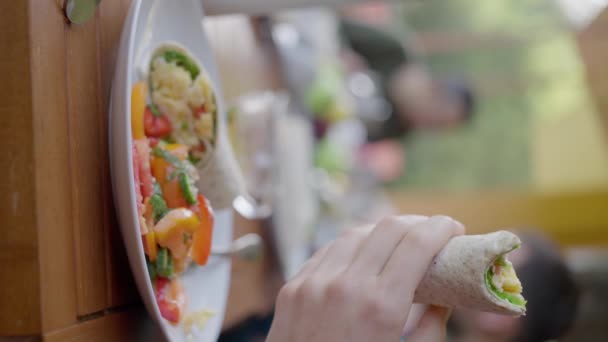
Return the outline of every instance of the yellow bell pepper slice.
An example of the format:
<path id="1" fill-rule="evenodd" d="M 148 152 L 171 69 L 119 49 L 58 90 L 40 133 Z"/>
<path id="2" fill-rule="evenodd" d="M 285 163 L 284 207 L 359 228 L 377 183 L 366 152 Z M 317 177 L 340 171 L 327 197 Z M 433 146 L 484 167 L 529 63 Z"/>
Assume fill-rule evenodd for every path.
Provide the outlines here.
<path id="1" fill-rule="evenodd" d="M 187 145 L 179 144 L 166 144 L 165 149 L 180 160 L 184 160 L 187 159 L 188 155 L 188 150 L 189 150 Z"/>
<path id="2" fill-rule="evenodd" d="M 160 246 L 168 248 L 174 258 L 179 259 L 186 257 L 192 243 L 192 234 L 200 227 L 200 221 L 197 215 L 189 209 L 181 208 L 171 210 L 155 225 L 154 230 L 157 242 Z"/>
<path id="3" fill-rule="evenodd" d="M 131 127 L 133 139 L 140 139 L 145 137 L 144 124 L 144 114 L 146 103 L 146 99 L 147 93 L 146 86 L 145 82 L 141 81 L 134 84 L 131 95 Z"/>
<path id="4" fill-rule="evenodd" d="M 155 261 L 157 257 L 158 252 L 158 248 L 156 240 L 155 234 L 152 230 L 145 235 L 145 251 L 150 261 Z"/>

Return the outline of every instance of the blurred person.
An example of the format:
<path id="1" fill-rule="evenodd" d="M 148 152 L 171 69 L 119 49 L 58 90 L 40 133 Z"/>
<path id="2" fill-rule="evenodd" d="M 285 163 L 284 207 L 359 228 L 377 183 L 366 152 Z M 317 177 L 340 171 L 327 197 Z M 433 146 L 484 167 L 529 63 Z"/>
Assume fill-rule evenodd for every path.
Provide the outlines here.
<path id="1" fill-rule="evenodd" d="M 411 46 L 404 45 L 401 41 L 389 33 L 346 15 L 340 19 L 340 29 L 345 45 L 342 55 L 351 79 L 350 83 L 360 108 L 371 113 L 359 115 L 367 127 L 369 144 L 362 150 L 362 162 L 371 169 L 381 181 L 388 182 L 396 179 L 402 175 L 406 162 L 402 145 L 397 139 L 406 136 L 413 130 L 439 130 L 457 127 L 471 120 L 474 108 L 474 95 L 468 83 L 460 79 L 442 79 L 434 77 L 416 57 Z M 360 89 L 366 86 L 375 90 L 357 99 L 357 93 L 365 93 Z M 374 106 L 370 104 L 384 102 Z"/>
<path id="2" fill-rule="evenodd" d="M 451 341 L 464 342 L 539 342 L 557 339 L 563 336 L 568 330 L 574 321 L 577 310 L 578 293 L 573 276 L 560 255 L 557 247 L 546 237 L 537 233 L 517 233 L 522 241 L 522 247 L 518 250 L 511 252 L 509 256 L 523 285 L 523 296 L 528 299 L 526 315 L 520 318 L 505 316 L 482 312 L 476 312 L 459 309 L 454 310 L 452 318 L 448 324 Z"/>
<path id="3" fill-rule="evenodd" d="M 440 79 L 432 76 L 425 66 L 414 57 L 412 52 L 391 34 L 368 24 L 343 16 L 340 21 L 340 31 L 345 42 L 344 61 L 351 72 L 368 72 L 374 76 L 379 91 L 389 103 L 389 117 L 378 125 L 369 124 L 368 138 L 372 141 L 403 136 L 413 129 L 439 129 L 455 127 L 468 121 L 472 116 L 474 105 L 473 93 L 466 81 L 454 79 Z"/>

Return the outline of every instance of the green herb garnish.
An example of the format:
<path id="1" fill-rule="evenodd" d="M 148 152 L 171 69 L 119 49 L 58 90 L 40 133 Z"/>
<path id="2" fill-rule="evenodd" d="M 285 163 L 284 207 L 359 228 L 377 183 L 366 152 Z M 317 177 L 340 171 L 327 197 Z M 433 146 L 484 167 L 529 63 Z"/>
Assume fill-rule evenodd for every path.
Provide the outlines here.
<path id="1" fill-rule="evenodd" d="M 157 222 L 165 216 L 169 210 L 165 201 L 162 196 L 162 195 L 155 193 L 150 198 L 150 203 L 152 207 L 154 221 L 155 223 Z"/>
<path id="2" fill-rule="evenodd" d="M 181 162 L 177 157 L 173 155 L 169 152 L 157 146 L 153 148 L 152 152 L 154 156 L 159 157 L 164 159 L 175 167 L 177 168 L 181 168 L 183 167 Z"/>
<path id="3" fill-rule="evenodd" d="M 154 116 L 159 117 L 163 115 L 163 114 L 156 105 L 157 104 L 151 103 L 149 106 L 151 112 Z"/>
<path id="4" fill-rule="evenodd" d="M 200 72 L 199 68 L 194 61 L 192 61 L 189 57 L 182 53 L 178 51 L 174 50 L 166 50 L 163 55 L 164 59 L 168 62 L 174 62 L 181 67 L 190 73 L 192 80 L 196 79 Z"/>
<path id="5" fill-rule="evenodd" d="M 160 142 L 164 143 L 165 144 L 172 144 L 176 143 L 175 139 L 170 136 L 168 136 L 160 138 Z"/>
<path id="6" fill-rule="evenodd" d="M 195 156 L 191 153 L 189 153 L 188 158 L 189 161 L 194 165 L 195 165 L 202 159 Z"/>
<path id="7" fill-rule="evenodd" d="M 158 252 L 156 263 L 156 269 L 158 276 L 169 278 L 173 277 L 174 273 L 173 261 L 170 255 L 169 250 L 165 248 L 161 248 Z"/>
<path id="8" fill-rule="evenodd" d="M 147 267 L 148 271 L 151 281 L 153 281 L 155 280 L 157 276 L 156 265 L 152 262 L 146 258 Z"/>
<path id="9" fill-rule="evenodd" d="M 184 172 L 180 172 L 178 176 L 179 177 L 179 181 L 180 187 L 185 198 L 188 204 L 192 205 L 197 203 L 197 199 L 196 198 L 194 190 L 193 192 L 191 181 L 188 175 Z"/>

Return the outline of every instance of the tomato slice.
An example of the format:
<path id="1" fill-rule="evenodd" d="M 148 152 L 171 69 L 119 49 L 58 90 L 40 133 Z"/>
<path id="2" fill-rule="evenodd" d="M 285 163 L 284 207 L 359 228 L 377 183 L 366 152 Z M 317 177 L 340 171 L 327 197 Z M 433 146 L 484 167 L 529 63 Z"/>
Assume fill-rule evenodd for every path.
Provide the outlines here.
<path id="1" fill-rule="evenodd" d="M 199 118 L 204 114 L 207 112 L 206 109 L 205 105 L 203 104 L 202 106 L 194 109 L 193 111 L 194 117 L 198 119 Z"/>
<path id="2" fill-rule="evenodd" d="M 141 166 L 137 156 L 138 154 L 135 144 L 132 149 L 132 157 L 134 182 L 136 202 L 137 208 L 140 233 L 143 234 L 147 233 L 147 227 L 144 216 L 145 212 L 145 206 L 144 199 L 142 195 L 141 181 L 140 176 L 140 170 Z"/>
<path id="3" fill-rule="evenodd" d="M 153 191 L 153 179 L 150 167 L 150 149 L 148 140 L 145 138 L 139 139 L 133 141 L 134 146 L 135 150 L 135 161 L 138 165 L 137 167 L 139 174 L 139 179 L 141 188 L 141 192 L 144 197 L 148 197 L 152 195 Z"/>
<path id="4" fill-rule="evenodd" d="M 151 137 L 147 140 L 149 140 L 149 144 L 150 148 L 153 148 L 158 145 L 158 144 L 160 140 L 157 138 Z"/>
<path id="5" fill-rule="evenodd" d="M 204 153 L 206 150 L 206 145 L 203 143 L 200 144 L 193 147 L 192 148 L 193 151 Z"/>
<path id="6" fill-rule="evenodd" d="M 133 161 L 132 159 L 133 165 L 133 171 L 135 190 L 137 206 L 138 206 L 138 213 L 142 216 L 144 211 L 143 198 L 141 191 L 140 170 L 140 164 L 138 158 L 138 151 L 134 145 L 132 151 Z"/>
<path id="7" fill-rule="evenodd" d="M 200 265 L 204 265 L 207 263 L 211 253 L 212 239 L 214 220 L 213 212 L 207 199 L 199 193 L 198 198 L 198 213 L 200 217 L 200 226 L 198 230 L 194 232 L 192 248 L 191 252 L 193 260 Z"/>
<path id="8" fill-rule="evenodd" d="M 172 280 L 158 277 L 160 278 L 156 278 L 155 287 L 155 293 L 157 302 L 161 316 L 173 324 L 178 324 L 185 307 L 185 296 L 183 288 L 177 279 Z"/>
<path id="9" fill-rule="evenodd" d="M 169 135 L 172 131 L 172 127 L 170 122 L 166 115 L 162 114 L 158 115 L 158 116 L 153 113 L 149 106 L 147 106 L 144 113 L 144 127 L 146 136 L 150 137 L 161 138 Z"/>

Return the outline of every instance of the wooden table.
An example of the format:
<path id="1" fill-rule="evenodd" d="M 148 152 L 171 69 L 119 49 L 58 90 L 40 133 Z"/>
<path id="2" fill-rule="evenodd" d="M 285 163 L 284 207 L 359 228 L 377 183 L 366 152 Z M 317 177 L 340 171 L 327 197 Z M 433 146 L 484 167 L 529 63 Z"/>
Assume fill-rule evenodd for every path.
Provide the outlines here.
<path id="1" fill-rule="evenodd" d="M 62 0 L 0 1 L 0 46 L 4 47 L 0 71 L 3 81 L 0 85 L 0 137 L 5 148 L 0 157 L 0 214 L 2 218 L 4 238 L 0 240 L 0 255 L 3 265 L 0 275 L 0 336 L 26 336 L 52 341 L 72 340 L 77 341 L 140 340 L 158 334 L 142 309 L 130 272 L 113 208 L 108 158 L 107 108 L 118 42 L 130 0 L 103 0 L 94 19 L 82 25 L 71 25 L 65 19 Z M 247 19 L 231 17 L 215 20 L 208 28 L 215 51 L 223 57 L 220 66 L 227 98 L 231 99 L 246 91 L 261 89 L 278 89 L 281 85 L 264 53 L 260 50 Z M 235 260 L 225 326 L 229 326 L 250 315 L 269 311 L 281 281 L 274 270 L 272 259 L 267 257 L 263 262 L 251 263 Z M 264 233 L 260 224 L 236 218 L 235 229 L 236 236 L 251 232 Z"/>

